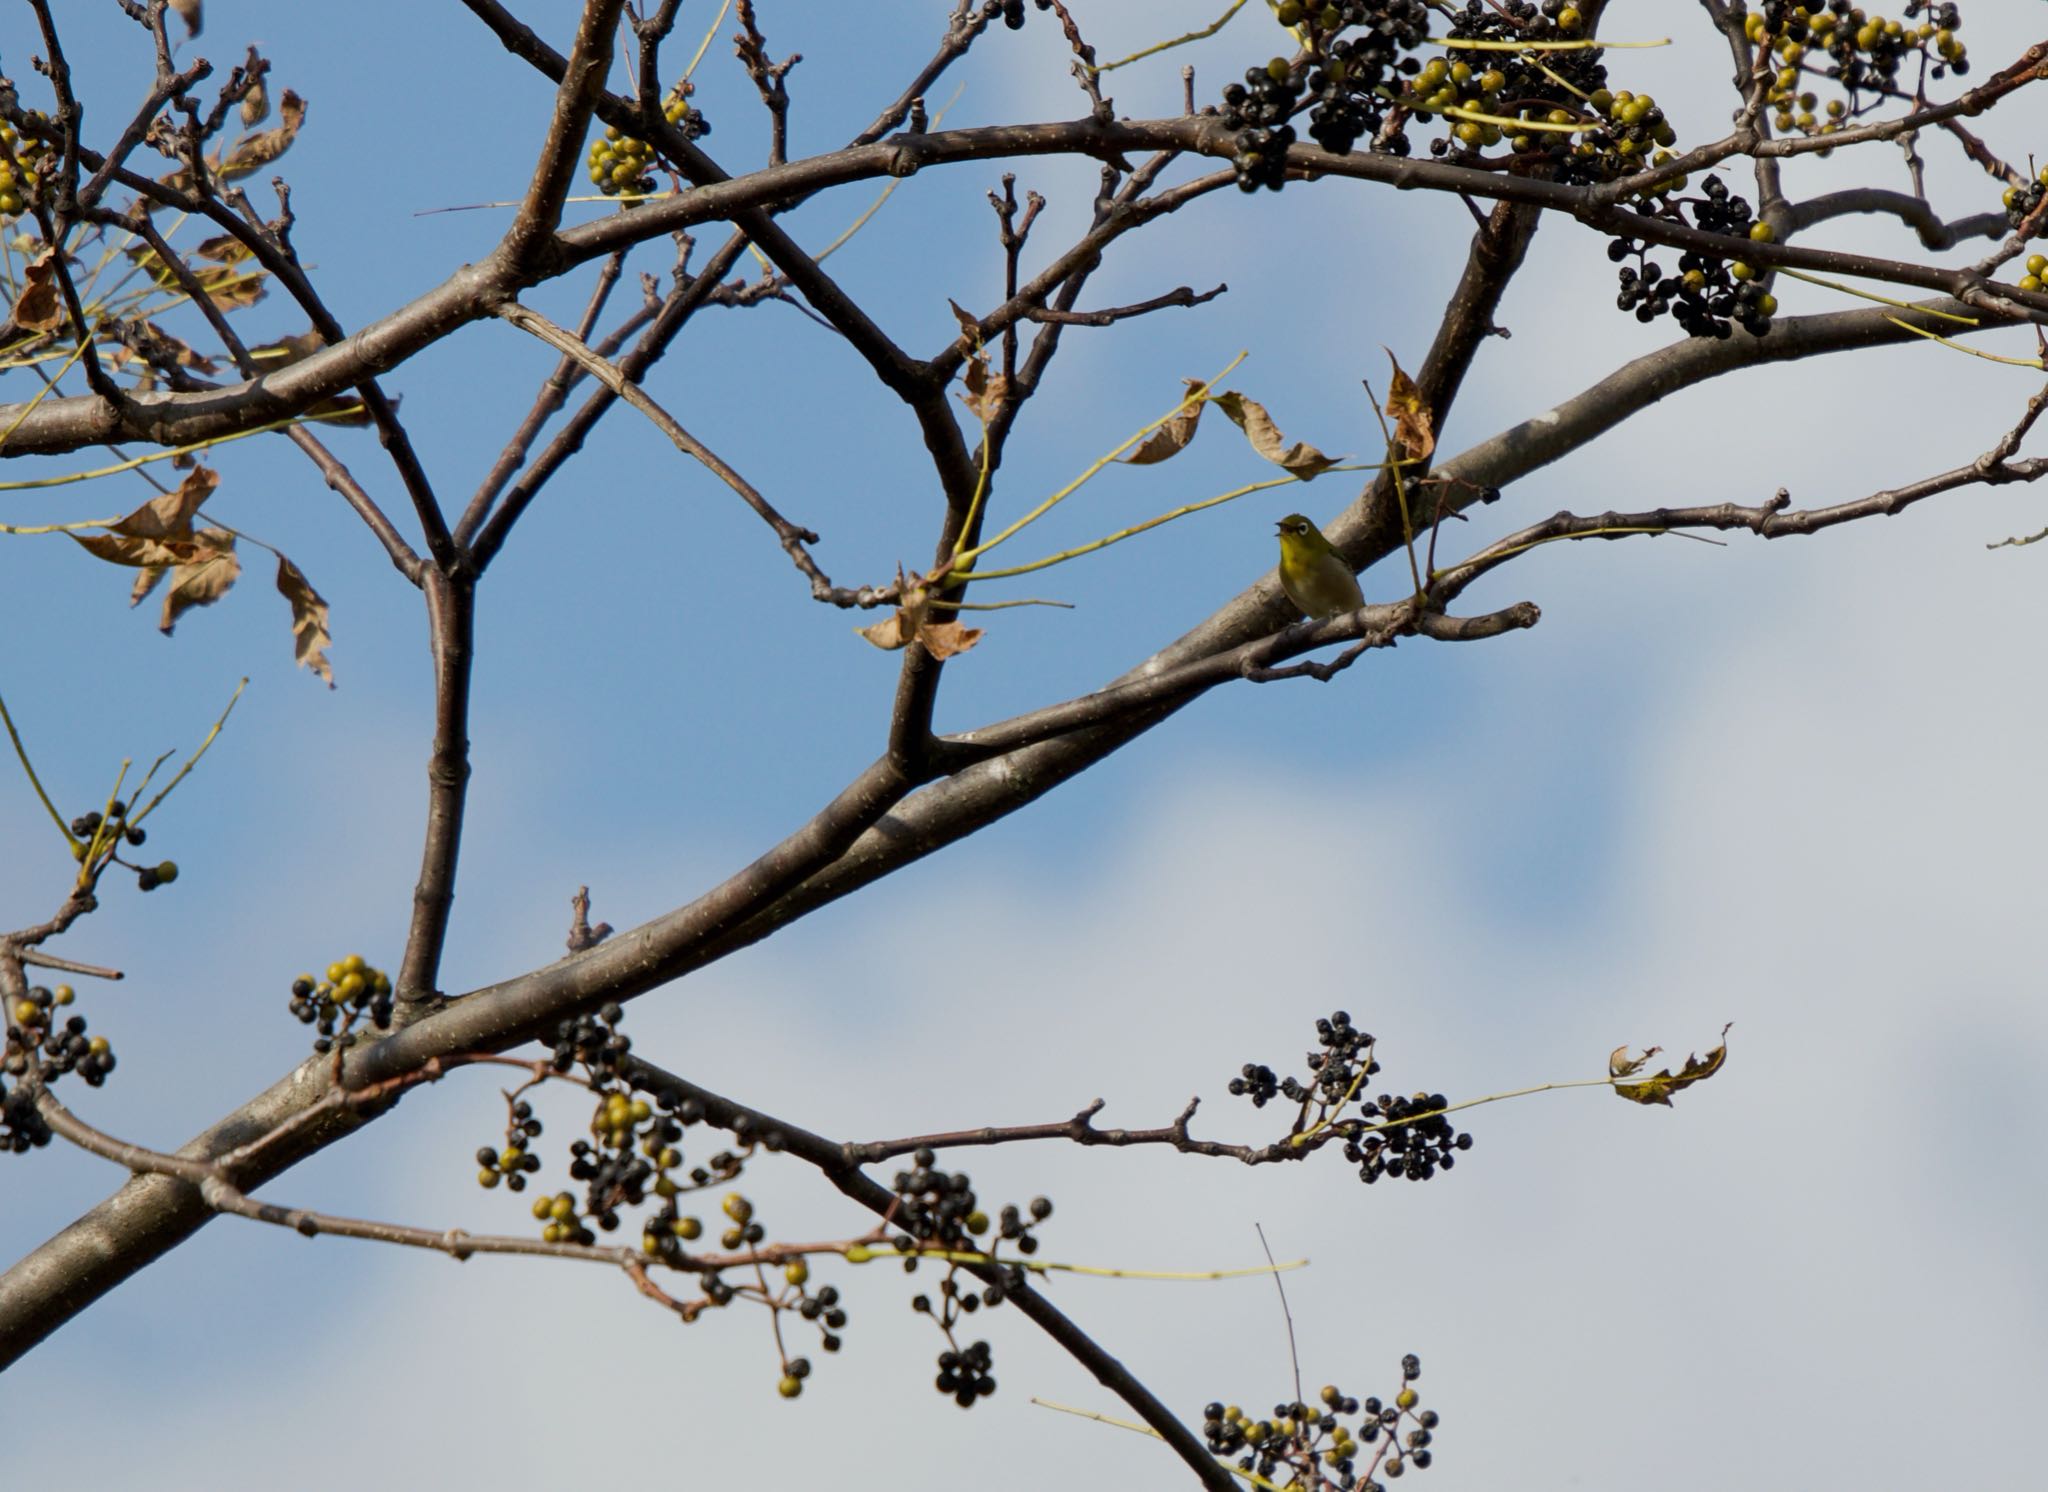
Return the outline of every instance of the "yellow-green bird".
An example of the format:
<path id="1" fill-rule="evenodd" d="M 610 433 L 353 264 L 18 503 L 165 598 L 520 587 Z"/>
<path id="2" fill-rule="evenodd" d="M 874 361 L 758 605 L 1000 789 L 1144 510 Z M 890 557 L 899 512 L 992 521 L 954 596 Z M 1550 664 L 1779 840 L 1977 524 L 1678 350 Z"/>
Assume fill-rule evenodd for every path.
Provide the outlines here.
<path id="1" fill-rule="evenodd" d="M 1281 555 L 1278 571 L 1284 592 L 1296 606 L 1314 620 L 1325 620 L 1356 610 L 1364 604 L 1358 579 L 1344 559 L 1310 519 L 1300 514 L 1292 514 L 1280 520 L 1277 526 Z"/>

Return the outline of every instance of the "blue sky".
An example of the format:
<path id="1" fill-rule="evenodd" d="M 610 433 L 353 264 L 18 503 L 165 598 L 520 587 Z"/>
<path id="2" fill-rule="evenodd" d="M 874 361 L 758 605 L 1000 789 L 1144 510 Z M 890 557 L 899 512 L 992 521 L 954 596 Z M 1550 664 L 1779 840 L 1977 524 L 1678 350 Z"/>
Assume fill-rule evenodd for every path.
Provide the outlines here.
<path id="1" fill-rule="evenodd" d="M 1297 1057 L 1314 1017 L 1342 1004 L 1381 1036 L 1390 1081 L 1468 1095 L 1593 1074 L 1617 1043 L 1703 1049 L 1733 1020 L 1728 1070 L 1667 1114 L 1564 1093 L 1478 1111 L 1472 1162 L 1426 1187 L 1361 1189 L 1338 1165 L 1253 1171 L 1165 1155 L 1016 1148 L 955 1157 L 992 1199 L 1053 1195 L 1052 1258 L 1189 1270 L 1255 1263 L 1254 1227 L 1315 1267 L 1289 1278 L 1304 1377 L 1379 1392 L 1411 1349 L 1446 1424 L 1436 1486 L 1841 1485 L 1931 1470 L 1953 1485 L 2019 1485 L 2043 1387 L 2041 1116 L 2020 1096 L 2048 1046 L 2036 941 L 2041 554 L 1980 546 L 2042 524 L 2038 493 L 1982 490 L 1809 541 L 1554 546 L 1506 569 L 1471 604 L 1536 599 L 1542 626 L 1480 647 L 1401 646 L 1331 683 L 1224 690 L 1023 814 L 633 1008 L 642 1049 L 714 1086 L 848 1138 L 1064 1116 L 1099 1093 L 1117 1124 L 1164 1123 L 1195 1092 L 1219 1138 L 1269 1137 L 1222 1089 L 1240 1062 Z M 277 1455 L 324 1467 L 346 1407 L 425 1387 L 461 1426 L 402 1412 L 378 1431 L 400 1479 L 548 1486 L 589 1466 L 567 1423 L 605 1417 L 623 1463 L 716 1482 L 829 1467 L 841 1486 L 907 1488 L 1177 1476 L 1156 1445 L 1027 1402 L 1118 1408 L 1008 1311 L 986 1318 L 1003 1392 L 968 1415 L 924 1388 L 938 1344 L 898 1280 L 838 1270 L 855 1324 L 798 1404 L 780 1402 L 765 1323 L 736 1311 L 683 1331 L 603 1270 L 422 1255 L 218 1222 L 28 1357 L 45 1403 L 89 1402 L 133 1430 L 97 1471 L 169 1487 L 263 1484 Z M 410 906 L 431 701 L 418 598 L 288 443 L 262 438 L 221 448 L 218 517 L 291 553 L 333 605 L 335 692 L 292 667 L 285 613 L 254 553 L 241 588 L 164 639 L 115 573 L 55 536 L 0 543 L 1 689 L 67 813 L 98 800 L 121 760 L 195 743 L 243 674 L 253 682 L 213 754 L 151 825 L 184 877 L 147 898 L 115 887 L 65 950 L 131 974 L 81 997 L 123 1064 L 82 1109 L 106 1129 L 169 1149 L 304 1053 L 284 1003 L 291 974 L 354 949 L 393 963 Z M 645 425 L 617 412 L 515 531 L 481 600 L 471 824 L 444 979 L 459 991 L 554 958 L 577 884 L 621 927 L 684 901 L 800 822 L 880 748 L 896 666 L 806 593 L 756 520 Z M 1233 383 L 1325 450 L 1369 451 L 1383 343 L 1416 364 L 1467 241 L 1459 203 L 1325 185 L 1247 201 L 1225 192 L 1112 252 L 1084 305 L 1230 283 L 1220 300 L 1100 333 L 1077 328 L 1012 445 L 994 501 L 1020 512 L 1247 347 Z M 373 319 L 489 249 L 507 215 L 423 210 L 519 195 L 550 98 L 459 6 L 282 7 L 214 0 L 196 53 L 225 68 L 254 39 L 312 108 L 289 156 L 299 247 L 344 323 Z M 1552 512 L 1734 499 L 1841 500 L 1973 458 L 2033 391 L 2026 373 L 1917 346 L 1729 379 L 1667 401 L 1446 536 L 1468 546 Z M 800 523 L 837 582 L 876 581 L 929 556 L 938 501 L 910 418 L 831 335 L 786 306 L 703 314 L 649 387 Z M 1235 503 L 1010 589 L 1078 606 L 1004 613 L 948 675 L 940 724 L 958 728 L 1093 687 L 1183 631 L 1268 568 L 1275 516 L 1335 513 L 1355 492 L 1336 477 Z M 1443 439 L 1451 451 L 1554 403 L 1666 337 L 1612 310 L 1612 268 L 1585 231 L 1548 223 Z M 1286 1340 L 1269 1285 L 1073 1282 L 1055 1295 L 1177 1408 L 1290 1394 Z M 1000 296 L 987 167 L 917 176 L 830 265 L 903 345 L 926 354 Z M 279 1199 L 439 1226 L 523 1230 L 524 1206 L 471 1185 L 469 1153 L 502 1121 L 492 1083 L 449 1082 L 273 1187 Z M 942 4 L 765 9 L 771 48 L 805 53 L 792 78 L 794 148 L 826 149 L 857 130 L 930 50 Z M 478 325 L 388 378 L 446 503 L 464 502 L 552 359 L 508 326 Z M 1104 476 L 1017 544 L 1024 559 L 1268 474 L 1220 420 L 1177 463 Z M 1055 30 L 1039 15 L 970 58 L 948 125 L 1079 113 Z M 1613 65 L 1705 139 L 1727 114 L 1695 6 L 1615 4 L 1609 32 L 1681 43 Z M 119 1179 L 103 1162 L 49 1150 L 0 1171 L 0 1255 L 19 1256 Z M 109 4 L 62 17 L 94 137 L 113 131 L 149 74 L 142 35 Z M 22 781 L 0 785 L 0 890 L 11 926 L 46 916 L 65 884 L 65 851 Z M 760 157 L 759 109 L 721 39 L 698 72 L 714 155 L 734 169 Z M 796 1166 L 748 1178 L 773 1230 L 836 1237 L 862 1225 Z M 0 522 L 33 524 L 124 512 L 148 493 L 136 478 L 0 495 Z M 1104 56 L 1209 19 L 1209 7 L 1150 0 L 1081 10 Z M 1032 251 L 1052 254 L 1086 213 L 1092 168 L 1011 165 L 1050 200 Z M 1205 95 L 1270 48 L 1251 13 L 1192 53 Z M 2027 43 L 2018 9 L 1977 3 L 1964 28 L 1984 66 Z M 824 244 L 873 200 L 862 185 L 792 215 L 801 242 Z M 1981 211 L 1996 193 L 1926 140 L 1939 206 Z M 1115 75 L 1121 110 L 1176 110 L 1175 64 Z M 33 29 L 20 9 L 0 25 L 0 58 L 33 97 Z M 334 443 L 390 509 L 403 506 L 370 435 Z M 23 1475 L 63 1486 L 74 1452 L 46 1436 L 16 1448 Z M 1848 223 L 1814 241 L 1911 256 L 1907 234 Z M 242 315 L 261 336 L 304 328 L 276 297 Z M 1804 286 L 1779 289 L 1790 315 L 1839 306 Z M 690 0 L 678 31 L 695 43 L 715 7 Z M 572 321 L 583 283 L 534 298 Z M 1843 175 L 1842 161 L 1803 166 L 1794 191 Z M 559 40 L 573 6 L 527 7 Z"/>

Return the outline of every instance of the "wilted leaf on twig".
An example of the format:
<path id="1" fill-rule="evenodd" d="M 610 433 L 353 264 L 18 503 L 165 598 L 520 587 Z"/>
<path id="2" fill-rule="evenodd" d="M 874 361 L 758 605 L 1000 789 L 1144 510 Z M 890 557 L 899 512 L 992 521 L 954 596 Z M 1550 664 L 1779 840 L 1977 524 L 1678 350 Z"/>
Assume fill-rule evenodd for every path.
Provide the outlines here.
<path id="1" fill-rule="evenodd" d="M 231 587 L 240 571 L 232 533 L 219 527 L 193 531 L 192 519 L 218 485 L 218 473 L 202 466 L 194 469 L 176 490 L 158 496 L 97 535 L 70 535 L 87 551 L 103 561 L 139 570 L 131 591 L 130 605 L 140 604 L 168 574 L 172 583 L 165 596 L 159 627 L 168 634 L 184 611 L 215 601 Z"/>
<path id="2" fill-rule="evenodd" d="M 23 270 L 23 287 L 12 308 L 12 320 L 17 327 L 32 331 L 49 331 L 60 325 L 64 317 L 64 309 L 56 279 L 56 250 L 48 247 Z"/>
<path id="3" fill-rule="evenodd" d="M 1691 1055 L 1678 1073 L 1666 1068 L 1640 1082 L 1615 1084 L 1613 1091 L 1625 1099 L 1639 1104 L 1671 1106 L 1671 1095 L 1713 1076 L 1725 1063 L 1727 1053 L 1725 1037 L 1728 1026 L 1723 1026 L 1723 1041 L 1704 1056 Z M 1626 1047 L 1621 1047 L 1610 1056 L 1610 1075 L 1616 1077 L 1634 1075 L 1657 1049 L 1652 1047 L 1637 1058 L 1628 1058 Z"/>
<path id="4" fill-rule="evenodd" d="M 139 604 L 167 574 L 173 583 L 165 596 L 159 628 L 169 634 L 181 614 L 195 606 L 211 604 L 230 588 L 240 572 L 232 535 L 223 529 L 209 528 L 180 538 L 160 539 L 112 534 L 70 535 L 88 552 L 109 562 L 140 570 L 131 592 L 130 605 Z"/>
<path id="5" fill-rule="evenodd" d="M 855 631 L 877 648 L 890 651 L 900 650 L 914 641 L 922 644 L 935 659 L 940 661 L 973 648 L 983 635 L 983 629 L 966 626 L 956 621 L 942 622 L 932 620 L 932 599 L 920 576 L 913 574 L 906 579 L 900 565 L 898 569 L 898 591 L 903 603 L 888 618 Z"/>
<path id="6" fill-rule="evenodd" d="M 212 604 L 229 590 L 240 574 L 239 560 L 234 551 L 235 536 L 223 529 L 209 528 L 197 533 L 189 558 L 171 570 L 171 586 L 165 593 L 159 629 L 169 635 L 181 615 L 190 608 Z"/>
<path id="7" fill-rule="evenodd" d="M 1195 392 L 1206 387 L 1206 379 L 1183 379 L 1190 397 L 1131 453 L 1118 459 L 1125 464 L 1148 465 L 1167 460 L 1186 448 L 1196 432 L 1206 399 L 1191 398 Z"/>
<path id="8" fill-rule="evenodd" d="M 984 424 L 995 418 L 1007 396 L 1008 382 L 1006 375 L 992 371 L 985 353 L 977 351 L 967 362 L 962 375 L 964 390 L 958 397 L 974 416 Z"/>
<path id="9" fill-rule="evenodd" d="M 282 95 L 279 106 L 280 125 L 246 137 L 237 144 L 218 167 L 218 174 L 224 179 L 232 179 L 248 174 L 277 159 L 289 148 L 300 128 L 307 108 L 306 102 L 292 90 L 287 89 Z"/>
<path id="10" fill-rule="evenodd" d="M 1343 458 L 1325 455 L 1307 442 L 1287 443 L 1263 406 L 1234 390 L 1212 396 L 1212 401 L 1243 431 L 1258 454 L 1293 474 L 1305 479 L 1320 474 Z"/>
<path id="11" fill-rule="evenodd" d="M 238 309 L 259 302 L 266 293 L 266 271 L 256 268 L 230 268 L 201 272 L 196 279 L 215 306 L 224 311 Z"/>
<path id="12" fill-rule="evenodd" d="M 314 671 L 332 689 L 334 682 L 327 650 L 333 640 L 328 629 L 329 605 L 312 588 L 304 575 L 293 562 L 280 553 L 276 586 L 291 604 L 296 662 Z"/>
<path id="13" fill-rule="evenodd" d="M 1422 398 L 1419 388 L 1399 364 L 1389 348 L 1387 352 L 1394 371 L 1384 412 L 1396 419 L 1396 438 L 1406 460 L 1425 461 L 1435 450 L 1432 412 Z"/>
<path id="14" fill-rule="evenodd" d="M 211 358 L 199 352 L 181 339 L 164 331 L 153 322 L 141 319 L 135 326 L 149 345 L 148 350 L 177 367 L 186 368 L 202 374 L 217 373 L 219 365 Z M 126 347 L 116 347 L 116 357 L 125 354 L 133 356 Z"/>
<path id="15" fill-rule="evenodd" d="M 251 251 L 245 243 L 231 234 L 221 234 L 201 241 L 190 251 L 193 257 L 207 259 L 222 264 L 234 264 L 251 257 Z"/>
<path id="16" fill-rule="evenodd" d="M 188 36 L 196 36 L 201 32 L 203 7 L 202 0 L 170 0 L 170 7 L 183 21 L 187 27 Z"/>
<path id="17" fill-rule="evenodd" d="M 978 319 L 949 298 L 948 303 L 962 331 L 970 346 L 979 347 L 983 341 Z"/>
<path id="18" fill-rule="evenodd" d="M 112 533 L 139 539 L 169 540 L 192 539 L 191 522 L 197 511 L 218 487 L 218 472 L 200 465 L 190 472 L 177 489 L 157 496 L 110 527 Z"/>

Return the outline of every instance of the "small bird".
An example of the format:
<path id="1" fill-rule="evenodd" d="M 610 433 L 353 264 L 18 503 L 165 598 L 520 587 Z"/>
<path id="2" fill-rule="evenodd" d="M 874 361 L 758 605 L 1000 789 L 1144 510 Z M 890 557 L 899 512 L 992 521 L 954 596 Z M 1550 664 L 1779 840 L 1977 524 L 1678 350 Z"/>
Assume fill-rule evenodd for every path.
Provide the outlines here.
<path id="1" fill-rule="evenodd" d="M 1278 570 L 1282 586 L 1289 599 L 1313 620 L 1326 620 L 1359 609 L 1364 603 L 1358 579 L 1344 559 L 1310 519 L 1297 513 L 1281 519 L 1277 525 L 1281 554 Z"/>

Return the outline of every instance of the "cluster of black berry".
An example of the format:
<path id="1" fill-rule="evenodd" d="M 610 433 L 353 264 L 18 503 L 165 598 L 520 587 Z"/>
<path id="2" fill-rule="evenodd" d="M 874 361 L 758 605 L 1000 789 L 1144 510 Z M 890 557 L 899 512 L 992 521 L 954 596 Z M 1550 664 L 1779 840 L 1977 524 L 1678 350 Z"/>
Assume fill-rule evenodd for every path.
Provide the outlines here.
<path id="1" fill-rule="evenodd" d="M 1271 1068 L 1258 1063 L 1245 1063 L 1238 1076 L 1229 1081 L 1228 1090 L 1233 1096 L 1245 1096 L 1250 1098 L 1255 1107 L 1262 1107 L 1277 1095 L 1280 1081 Z M 1289 1085 L 1299 1088 L 1294 1079 L 1289 1078 Z"/>
<path id="2" fill-rule="evenodd" d="M 656 190 L 657 183 L 649 173 L 654 157 L 653 146 L 612 126 L 589 144 L 586 164 L 589 178 L 603 195 L 646 195 Z M 687 102 L 695 86 L 686 78 L 676 84 L 663 102 L 663 116 L 668 124 L 680 130 L 686 139 L 695 140 L 711 133 L 711 123 Z"/>
<path id="3" fill-rule="evenodd" d="M 804 1292 L 796 1308 L 801 1319 L 819 1324 L 821 1347 L 827 1352 L 837 1352 L 843 1343 L 839 1332 L 847 1325 L 847 1314 L 840 1304 L 839 1293 L 835 1287 L 827 1284 L 813 1293 L 805 1288 L 809 1277 L 808 1265 L 798 1258 L 784 1266 L 784 1279 Z"/>
<path id="4" fill-rule="evenodd" d="M 1409 1467 L 1426 1471 L 1434 1461 L 1433 1441 L 1441 1418 L 1435 1411 L 1419 1409 L 1419 1395 L 1412 1385 L 1420 1372 L 1419 1358 L 1410 1353 L 1402 1359 L 1402 1387 L 1387 1404 L 1376 1397 L 1354 1398 L 1333 1384 L 1322 1387 L 1317 1407 L 1298 1401 L 1274 1404 L 1270 1417 L 1255 1419 L 1238 1406 L 1212 1401 L 1203 1410 L 1203 1430 L 1210 1452 L 1220 1458 L 1236 1457 L 1237 1470 L 1271 1482 L 1283 1468 L 1295 1474 L 1289 1485 L 1334 1486 L 1348 1492 L 1385 1492 L 1379 1477 L 1400 1478 Z M 1356 1415 L 1356 1429 L 1345 1420 Z"/>
<path id="5" fill-rule="evenodd" d="M 180 872 L 176 862 L 165 860 L 153 866 L 135 865 L 121 859 L 117 851 L 120 845 L 141 846 L 148 836 L 140 825 L 126 822 L 128 805 L 117 799 L 112 802 L 104 814 L 98 811 L 89 812 L 70 821 L 74 859 L 97 866 L 103 859 L 126 866 L 136 872 L 138 889 L 145 892 L 176 881 Z"/>
<path id="6" fill-rule="evenodd" d="M 291 984 L 289 1010 L 302 1023 L 316 1026 L 315 1052 L 326 1054 L 338 1044 L 345 1048 L 356 1043 L 355 1023 L 367 1016 L 378 1030 L 389 1030 L 394 1008 L 393 988 L 387 972 L 370 966 L 360 954 L 350 954 L 328 966 L 325 980 L 317 980 L 310 972 L 298 975 Z"/>
<path id="7" fill-rule="evenodd" d="M 2022 228 L 2048 197 L 2048 168 L 2043 168 L 2035 179 L 2009 187 L 2003 195 L 2002 202 L 2010 225 L 2016 230 Z M 2037 222 L 2033 236 L 2042 236 Z"/>
<path id="8" fill-rule="evenodd" d="M 36 1108 L 33 1092 L 18 1083 L 10 1086 L 4 1077 L 0 1077 L 0 1152 L 21 1153 L 48 1145 L 53 1133 Z M 10 1032 L 8 1052 L 10 1063 L 15 1051 Z"/>
<path id="9" fill-rule="evenodd" d="M 1440 1170 L 1454 1169 L 1455 1153 L 1472 1148 L 1472 1135 L 1456 1131 L 1442 1111 L 1448 1105 L 1444 1095 L 1419 1092 L 1407 1099 L 1382 1094 L 1366 1110 L 1370 1127 L 1361 1133 L 1348 1133 L 1344 1147 L 1345 1158 L 1359 1167 L 1360 1180 L 1370 1184 L 1383 1175 L 1417 1181 L 1429 1180 Z"/>
<path id="10" fill-rule="evenodd" d="M 987 1341 L 975 1341 L 963 1350 L 948 1349 L 938 1355 L 939 1372 L 934 1385 L 940 1393 L 950 1395 L 962 1408 L 969 1408 L 979 1399 L 992 1395 L 996 1390 L 996 1381 L 992 1375 L 992 1349 Z"/>
<path id="11" fill-rule="evenodd" d="M 551 1053 L 551 1066 L 555 1071 L 566 1073 L 579 1064 L 600 1079 L 608 1080 L 617 1078 L 619 1067 L 631 1050 L 631 1039 L 618 1029 L 623 1017 L 623 1008 L 615 1002 L 604 1005 L 596 1015 L 585 1014 L 563 1021 L 558 1025 Z"/>
<path id="12" fill-rule="evenodd" d="M 0 1149 L 19 1153 L 48 1143 L 51 1132 L 35 1108 L 33 1091 L 20 1080 L 32 1077 L 44 1087 L 74 1072 L 90 1086 L 100 1087 L 117 1064 L 114 1052 L 105 1036 L 87 1036 L 87 1018 L 75 1013 L 59 1021 L 58 1011 L 72 1004 L 76 995 L 69 984 L 51 988 L 38 985 L 30 987 L 7 1008 L 4 1057 L 0 1057 L 0 1077 Z"/>
<path id="13" fill-rule="evenodd" d="M 945 1173 L 935 1169 L 936 1157 L 930 1149 L 920 1149 L 912 1156 L 915 1169 L 895 1172 L 891 1189 L 900 1200 L 892 1220 L 907 1233 L 907 1244 L 924 1243 L 944 1247 L 967 1247 L 969 1234 L 986 1232 L 988 1220 L 976 1207 L 976 1197 L 966 1173 Z"/>
<path id="14" fill-rule="evenodd" d="M 1024 0 L 985 0 L 982 9 L 983 17 L 992 20 L 1000 17 L 1008 28 L 1014 30 L 1021 29 L 1025 22 L 1025 9 Z M 1034 0 L 1035 7 L 1042 11 L 1050 9 L 1050 0 Z"/>
<path id="15" fill-rule="evenodd" d="M 1284 182 L 1286 149 L 1298 139 L 1293 126 L 1286 122 L 1300 103 L 1304 85 L 1286 58 L 1275 57 L 1266 64 L 1247 69 L 1244 83 L 1227 85 L 1223 93 L 1222 123 L 1236 131 L 1232 161 L 1240 190 L 1250 193 L 1263 186 L 1277 191 Z"/>
<path id="16" fill-rule="evenodd" d="M 1625 236 L 1610 241 L 1607 252 L 1611 261 L 1621 263 L 1617 306 L 1646 324 L 1667 313 L 1692 337 L 1725 339 L 1732 334 L 1732 324 L 1739 322 L 1753 336 L 1767 335 L 1778 304 L 1750 264 L 1688 249 L 1680 254 L 1676 273 L 1667 274 L 1645 243 Z M 1754 219 L 1750 204 L 1714 176 L 1704 181 L 1704 198 L 1670 200 L 1657 215 L 1683 223 L 1682 209 L 1690 209 L 1694 225 L 1706 232 L 1768 243 L 1775 237 L 1767 223 Z"/>
<path id="17" fill-rule="evenodd" d="M 1374 1037 L 1354 1026 L 1348 1013 L 1340 1010 L 1315 1021 L 1319 1050 L 1305 1054 L 1305 1064 L 1312 1077 L 1305 1081 L 1292 1076 L 1282 1079 L 1264 1064 L 1246 1063 L 1227 1087 L 1231 1095 L 1249 1097 L 1257 1108 L 1279 1095 L 1302 1106 L 1301 1127 L 1320 1121 L 1342 1107 L 1365 1079 L 1381 1069 L 1372 1054 Z"/>

